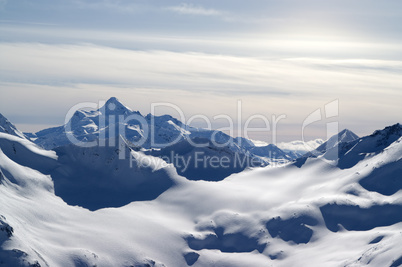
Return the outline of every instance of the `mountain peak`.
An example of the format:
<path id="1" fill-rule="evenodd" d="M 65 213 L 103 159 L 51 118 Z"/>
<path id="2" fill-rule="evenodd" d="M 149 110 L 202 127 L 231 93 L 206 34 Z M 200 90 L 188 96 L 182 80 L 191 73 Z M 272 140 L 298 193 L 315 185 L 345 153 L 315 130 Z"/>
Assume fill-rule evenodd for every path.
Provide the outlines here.
<path id="1" fill-rule="evenodd" d="M 131 112 L 132 112 L 132 110 L 126 106 L 119 100 L 115 97 L 110 97 L 105 104 L 106 107 L 107 105 L 108 110 L 127 110 Z"/>
<path id="2" fill-rule="evenodd" d="M 21 138 L 26 138 L 23 133 L 18 130 L 9 120 L 0 113 L 0 132 L 6 133 L 12 135 L 17 136 Z"/>
<path id="3" fill-rule="evenodd" d="M 355 140 L 359 138 L 359 136 L 355 134 L 355 133 L 348 129 L 345 129 L 343 130 L 337 134 L 338 138 L 339 141 L 343 142 L 347 142 Z"/>
<path id="4" fill-rule="evenodd" d="M 4 120 L 8 121 L 6 117 L 4 117 L 0 112 L 0 121 L 6 121 Z"/>
<path id="5" fill-rule="evenodd" d="M 389 126 L 388 126 L 381 130 L 376 130 L 372 135 L 372 136 L 381 135 L 394 135 L 392 134 L 401 135 L 402 133 L 402 125 L 400 123 L 396 123 L 396 124 Z"/>
<path id="6" fill-rule="evenodd" d="M 334 135 L 316 149 L 316 151 L 323 153 L 337 146 L 341 143 L 345 143 L 353 141 L 359 138 L 356 134 L 351 131 L 347 129 L 345 129 Z"/>
<path id="7" fill-rule="evenodd" d="M 104 115 L 128 115 L 134 113 L 138 113 L 139 115 L 139 112 L 135 112 L 128 107 L 126 106 L 119 100 L 115 97 L 110 97 L 106 102 L 104 106 L 99 109 Z"/>
<path id="8" fill-rule="evenodd" d="M 107 104 L 111 104 L 111 103 L 123 105 L 120 100 L 119 100 L 115 97 L 110 97 L 106 102 Z"/>

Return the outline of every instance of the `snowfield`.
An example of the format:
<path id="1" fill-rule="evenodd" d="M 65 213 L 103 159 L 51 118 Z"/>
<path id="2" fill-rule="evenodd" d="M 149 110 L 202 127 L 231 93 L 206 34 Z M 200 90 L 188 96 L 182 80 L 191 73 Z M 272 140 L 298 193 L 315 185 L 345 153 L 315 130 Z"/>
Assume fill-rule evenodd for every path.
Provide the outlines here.
<path id="1" fill-rule="evenodd" d="M 306 157 L 279 167 L 271 166 L 247 169 L 219 181 L 191 180 L 179 175 L 171 163 L 159 168 L 156 164 L 144 167 L 140 163 L 145 156 L 156 162 L 162 160 L 129 147 L 115 151 L 117 147 L 91 148 L 80 148 L 72 146 L 62 146 L 52 151 L 44 150 L 26 139 L 0 132 L 0 266 L 302 266 L 381 266 L 394 267 L 402 265 L 402 126 L 397 124 L 376 132 L 370 136 L 336 144 L 340 156 L 334 160 L 331 146 L 319 155 Z M 134 165 L 130 169 L 128 160 L 118 160 L 119 153 L 130 153 Z"/>

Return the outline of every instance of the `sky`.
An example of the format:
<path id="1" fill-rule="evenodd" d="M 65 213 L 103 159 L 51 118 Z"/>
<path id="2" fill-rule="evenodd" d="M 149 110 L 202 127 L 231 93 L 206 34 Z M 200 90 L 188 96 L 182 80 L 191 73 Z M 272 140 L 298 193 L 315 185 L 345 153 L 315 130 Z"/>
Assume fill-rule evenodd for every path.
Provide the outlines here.
<path id="1" fill-rule="evenodd" d="M 326 138 L 326 124 L 337 121 L 340 129 L 347 128 L 361 136 L 397 122 L 401 123 L 402 97 L 402 0 L 375 1 L 371 0 L 338 1 L 263 0 L 240 1 L 232 0 L 208 1 L 106 0 L 100 1 L 78 0 L 0 0 L 0 112 L 22 130 L 29 132 L 63 124 L 68 110 L 79 102 L 97 102 L 115 96 L 127 106 L 144 114 L 149 113 L 151 104 L 166 102 L 178 106 L 189 120 L 193 115 L 202 115 L 211 119 L 213 128 L 227 127 L 224 120 L 213 120 L 214 116 L 225 114 L 237 121 L 239 100 L 242 107 L 241 125 L 254 114 L 264 115 L 273 123 L 273 116 L 287 116 L 277 124 L 277 141 L 301 140 L 303 121 L 313 112 L 334 101 L 339 102 L 339 116 L 319 121 L 307 126 L 305 139 Z M 273 134 L 272 130 L 253 133 L 251 138 L 271 142 Z M 176 110 L 160 109 L 157 114 L 168 113 L 177 117 Z M 193 120 L 193 125 L 203 127 L 207 125 L 201 120 Z M 264 124 L 256 119 L 251 124 L 258 127 Z"/>

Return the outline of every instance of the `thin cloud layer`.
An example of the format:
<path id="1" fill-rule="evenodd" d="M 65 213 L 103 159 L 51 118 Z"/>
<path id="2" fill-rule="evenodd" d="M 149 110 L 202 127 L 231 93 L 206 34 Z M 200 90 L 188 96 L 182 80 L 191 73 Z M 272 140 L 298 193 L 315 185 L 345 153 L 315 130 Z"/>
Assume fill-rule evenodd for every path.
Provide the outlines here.
<path id="1" fill-rule="evenodd" d="M 202 7 L 202 6 L 185 3 L 182 3 L 181 5 L 168 7 L 168 9 L 175 12 L 180 14 L 193 15 L 211 16 L 215 16 L 222 15 L 222 12 L 219 11 L 214 9 L 206 8 Z"/>
<path id="2" fill-rule="evenodd" d="M 232 56 L 186 52 L 154 51 L 140 51 L 89 45 L 52 45 L 21 43 L 12 44 L 2 43 L 0 47 L 2 58 L 0 65 L 0 90 L 2 95 L 1 106 L 14 115 L 19 116 L 33 110 L 43 117 L 51 109 L 64 106 L 57 115 L 63 122 L 63 113 L 74 104 L 81 101 L 104 99 L 114 95 L 123 99 L 129 99 L 128 105 L 147 113 L 152 102 L 167 101 L 179 106 L 189 115 L 201 113 L 211 118 L 217 114 L 227 114 L 235 118 L 237 99 L 243 100 L 245 119 L 254 113 L 287 115 L 284 125 L 298 134 L 302 120 L 316 109 L 335 99 L 339 99 L 340 110 L 345 128 L 360 124 L 359 130 L 369 132 L 385 123 L 398 121 L 400 112 L 402 61 L 370 60 L 343 60 L 308 58 L 278 59 Z M 27 97 L 28 101 L 41 103 L 41 109 L 31 109 L 33 104 L 16 105 L 8 103 L 16 92 Z M 292 140 L 300 136 L 293 136 Z M 43 98 L 50 100 L 44 102 Z M 282 129 L 284 136 L 286 131 Z"/>
<path id="3" fill-rule="evenodd" d="M 47 85 L 56 83 L 63 84 L 87 83 L 92 84 L 105 84 L 187 90 L 192 91 L 214 91 L 217 87 L 222 94 L 234 94 L 244 95 L 251 94 L 274 95 L 312 95 L 319 92 L 321 95 L 339 93 L 348 93 L 353 86 L 355 93 L 380 90 L 398 94 L 401 85 L 400 76 L 402 72 L 402 61 L 370 60 L 341 60 L 298 58 L 275 59 L 233 56 L 188 52 L 152 51 L 140 51 L 89 45 L 51 45 L 19 43 L 15 44 L 0 44 L 3 55 L 0 67 L 1 72 L 0 77 L 3 82 L 18 82 Z M 325 87 L 333 89 L 326 92 Z"/>

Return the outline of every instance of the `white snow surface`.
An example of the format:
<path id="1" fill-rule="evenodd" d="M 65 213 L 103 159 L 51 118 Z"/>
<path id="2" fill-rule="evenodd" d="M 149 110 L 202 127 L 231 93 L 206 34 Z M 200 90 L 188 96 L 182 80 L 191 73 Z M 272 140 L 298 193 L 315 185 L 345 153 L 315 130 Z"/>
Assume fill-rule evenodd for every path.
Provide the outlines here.
<path id="1" fill-rule="evenodd" d="M 231 176 L 220 182 L 188 181 L 171 169 L 163 173 L 168 176 L 176 183 L 155 200 L 134 202 L 119 208 L 108 208 L 91 211 L 78 206 L 70 206 L 54 193 L 52 177 L 37 170 L 46 168 L 35 158 L 49 165 L 58 159 L 54 152 L 42 150 L 28 141 L 5 134 L 0 134 L 0 252 L 0 266 L 28 266 L 37 263 L 41 266 L 252 266 L 396 266 L 402 262 L 401 256 L 402 224 L 398 214 L 402 214 L 402 189 L 389 196 L 367 190 L 359 184 L 360 180 L 391 164 L 397 164 L 401 170 L 402 148 L 402 137 L 395 141 L 379 153 L 367 154 L 361 161 L 349 168 L 341 169 L 329 163 L 324 157 L 308 158 L 301 168 L 291 164 L 277 168 L 262 168 L 247 170 Z M 373 215 L 366 212 L 381 206 L 386 215 Z M 135 153 L 135 160 L 146 156 L 140 151 Z M 21 158 L 28 157 L 37 164 L 28 164 Z M 16 152 L 9 149 L 18 144 Z"/>
<path id="2" fill-rule="evenodd" d="M 24 134 L 17 129 L 11 122 L 0 113 L 0 133 L 5 133 L 19 137 L 23 138 L 24 139 L 26 138 Z"/>

